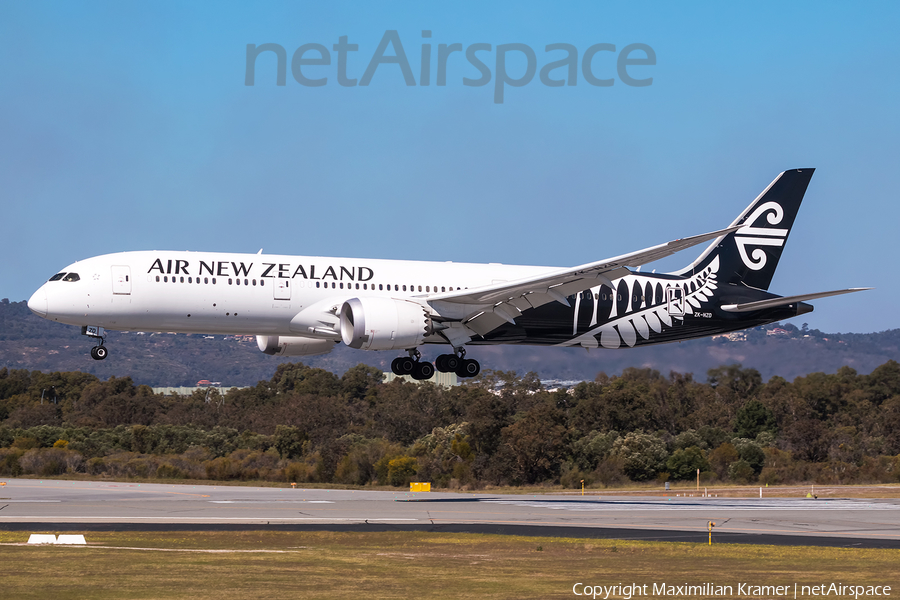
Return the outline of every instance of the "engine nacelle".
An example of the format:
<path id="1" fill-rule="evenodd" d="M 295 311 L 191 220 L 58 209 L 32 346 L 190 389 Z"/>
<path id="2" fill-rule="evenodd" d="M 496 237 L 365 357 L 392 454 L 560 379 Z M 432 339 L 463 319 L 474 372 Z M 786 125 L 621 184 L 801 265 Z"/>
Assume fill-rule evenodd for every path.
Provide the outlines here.
<path id="1" fill-rule="evenodd" d="M 389 298 L 365 297 L 351 299 L 343 303 L 340 314 L 340 326 L 342 341 L 351 348 L 367 350 L 389 350 L 414 348 L 422 344 L 424 338 L 431 332 L 431 320 L 423 306 L 413 302 Z"/>
<path id="2" fill-rule="evenodd" d="M 257 343 L 260 351 L 269 355 L 288 356 L 308 356 L 324 354 L 331 352 L 337 343 L 330 340 L 309 338 L 299 336 L 257 335 Z"/>

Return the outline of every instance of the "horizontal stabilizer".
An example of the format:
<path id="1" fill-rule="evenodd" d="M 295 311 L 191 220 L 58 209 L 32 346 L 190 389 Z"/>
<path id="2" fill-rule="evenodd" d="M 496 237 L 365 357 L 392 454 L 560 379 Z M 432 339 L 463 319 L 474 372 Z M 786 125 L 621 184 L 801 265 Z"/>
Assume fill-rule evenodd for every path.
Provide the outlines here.
<path id="1" fill-rule="evenodd" d="M 722 310 L 728 312 L 747 312 L 771 308 L 832 296 L 867 290 L 874 288 L 850 288 L 848 289 L 783 297 L 738 304 L 721 305 Z"/>

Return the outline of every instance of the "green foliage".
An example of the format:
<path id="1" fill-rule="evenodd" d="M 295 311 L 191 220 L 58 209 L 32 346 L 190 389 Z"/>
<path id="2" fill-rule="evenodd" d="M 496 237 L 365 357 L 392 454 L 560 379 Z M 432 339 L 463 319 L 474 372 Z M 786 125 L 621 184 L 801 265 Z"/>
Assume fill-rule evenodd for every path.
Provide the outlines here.
<path id="1" fill-rule="evenodd" d="M 640 431 L 634 431 L 617 440 L 613 449 L 613 453 L 624 461 L 624 473 L 634 481 L 644 481 L 654 478 L 664 468 L 668 453 L 664 442 L 657 437 Z"/>
<path id="2" fill-rule="evenodd" d="M 415 458 L 407 456 L 402 456 L 388 461 L 388 466 L 387 479 L 389 484 L 393 486 L 408 486 L 416 475 L 417 466 L 417 462 Z"/>
<path id="3" fill-rule="evenodd" d="M 776 422 L 774 414 L 760 402 L 757 400 L 753 399 L 746 402 L 738 411 L 735 420 L 735 430 L 738 436 L 744 438 L 754 438 L 763 431 L 775 433 L 776 429 Z"/>
<path id="4" fill-rule="evenodd" d="M 281 425 L 277 425 L 275 431 L 273 442 L 276 450 L 282 458 L 297 458 L 303 455 L 304 451 L 304 446 L 308 440 L 308 436 L 296 427 Z"/>
<path id="5" fill-rule="evenodd" d="M 383 385 L 378 369 L 360 364 L 340 377 L 299 363 L 281 365 L 272 379 L 208 402 L 204 392 L 185 397 L 160 397 L 128 378 L 97 379 L 83 374 L 0 369 L 0 475 L 85 473 L 112 477 L 193 478 L 404 485 L 413 477 L 449 488 L 475 485 L 560 483 L 566 487 L 652 480 L 667 472 L 672 478 L 692 478 L 700 468 L 703 478 L 721 481 L 783 483 L 806 481 L 841 482 L 897 482 L 900 465 L 900 364 L 891 360 L 866 376 L 848 367 L 831 374 L 813 373 L 790 382 L 776 377 L 763 385 L 756 371 L 733 365 L 710 370 L 708 383 L 696 383 L 690 375 L 672 373 L 667 377 L 652 369 L 626 369 L 621 376 L 598 375 L 594 381 L 578 384 L 571 393 L 543 391 L 534 372 L 520 377 L 513 372 L 489 371 L 467 384 L 449 389 L 397 381 Z"/>
<path id="6" fill-rule="evenodd" d="M 666 467 L 673 480 L 681 480 L 692 479 L 696 474 L 698 469 L 706 472 L 709 468 L 709 463 L 706 458 L 702 449 L 696 446 L 691 446 L 687 448 L 676 450 L 668 459 L 666 463 Z"/>

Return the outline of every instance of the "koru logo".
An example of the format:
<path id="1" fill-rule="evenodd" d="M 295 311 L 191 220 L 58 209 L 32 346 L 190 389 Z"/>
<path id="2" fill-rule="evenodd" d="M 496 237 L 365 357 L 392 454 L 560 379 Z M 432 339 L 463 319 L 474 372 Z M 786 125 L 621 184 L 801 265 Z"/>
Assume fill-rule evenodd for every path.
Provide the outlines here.
<path id="1" fill-rule="evenodd" d="M 783 246 L 789 230 L 785 229 L 752 226 L 756 221 L 765 215 L 769 225 L 776 225 L 782 222 L 784 215 L 784 211 L 778 203 L 769 201 L 763 204 L 756 209 L 747 220 L 748 225 L 741 227 L 735 234 L 735 240 L 739 254 L 744 264 L 752 270 L 757 271 L 765 267 L 767 259 L 767 254 L 762 248 L 758 247 L 752 250 L 748 255 L 747 246 L 770 246 L 779 247 Z"/>

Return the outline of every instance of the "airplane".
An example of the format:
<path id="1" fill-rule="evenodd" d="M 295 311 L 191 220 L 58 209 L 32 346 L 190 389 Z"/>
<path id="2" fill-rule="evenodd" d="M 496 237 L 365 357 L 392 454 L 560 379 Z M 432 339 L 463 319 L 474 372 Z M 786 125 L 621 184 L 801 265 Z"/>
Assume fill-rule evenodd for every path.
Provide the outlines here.
<path id="1" fill-rule="evenodd" d="M 809 300 L 870 289 L 854 288 L 782 297 L 767 291 L 814 169 L 785 170 L 725 229 L 676 240 L 622 255 L 569 268 L 274 255 L 167 251 L 131 251 L 104 255 L 75 262 L 51 277 L 28 300 L 29 309 L 43 318 L 82 327 L 82 334 L 100 341 L 90 351 L 94 360 L 106 359 L 105 330 L 255 335 L 261 352 L 282 356 L 308 356 L 329 353 L 339 342 L 360 350 L 406 351 L 391 363 L 392 372 L 419 380 L 431 379 L 435 371 L 454 372 L 461 378 L 477 376 L 482 366 L 466 355 L 467 347 L 489 344 L 519 344 L 612 349 L 687 340 L 759 326 L 812 312 Z M 674 273 L 639 272 L 643 265 L 710 240 L 709 246 L 690 264 Z M 423 344 L 448 344 L 453 351 L 439 355 L 433 364 L 420 358 Z"/>

